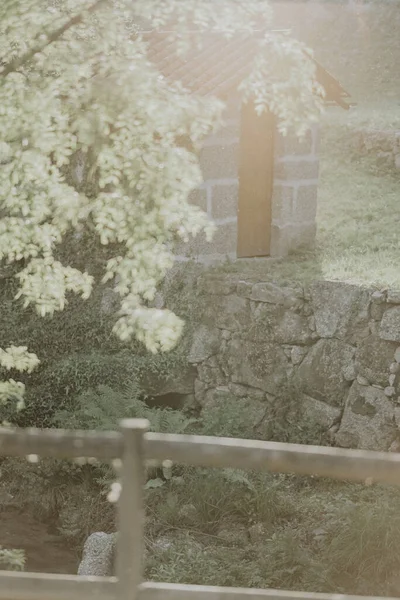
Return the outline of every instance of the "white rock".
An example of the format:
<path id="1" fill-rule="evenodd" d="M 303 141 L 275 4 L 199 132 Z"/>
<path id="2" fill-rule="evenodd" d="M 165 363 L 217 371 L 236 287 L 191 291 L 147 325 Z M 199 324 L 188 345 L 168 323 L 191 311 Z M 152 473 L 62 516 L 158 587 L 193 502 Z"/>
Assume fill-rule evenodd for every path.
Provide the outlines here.
<path id="1" fill-rule="evenodd" d="M 393 397 L 395 394 L 395 388 L 391 386 L 389 386 L 384 389 L 385 396 L 386 395 L 388 397 Z"/>
<path id="2" fill-rule="evenodd" d="M 291 359 L 293 364 L 296 365 L 300 364 L 307 353 L 307 348 L 299 346 L 294 346 L 291 351 Z"/>
<path id="3" fill-rule="evenodd" d="M 371 298 L 374 302 L 378 303 L 382 303 L 386 301 L 385 295 L 383 292 L 379 291 L 376 291 L 372 293 Z"/>

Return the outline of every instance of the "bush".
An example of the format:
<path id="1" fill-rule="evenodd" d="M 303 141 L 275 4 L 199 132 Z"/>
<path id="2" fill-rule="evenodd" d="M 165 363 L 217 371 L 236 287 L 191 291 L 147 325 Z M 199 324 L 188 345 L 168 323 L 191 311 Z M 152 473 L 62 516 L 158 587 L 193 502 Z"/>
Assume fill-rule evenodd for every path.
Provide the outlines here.
<path id="1" fill-rule="evenodd" d="M 23 571 L 25 564 L 25 554 L 23 550 L 15 549 L 10 550 L 4 549 L 0 546 L 0 565 L 2 570 Z"/>
<path id="2" fill-rule="evenodd" d="M 53 421 L 59 428 L 102 430 L 114 430 L 118 428 L 120 420 L 126 418 L 141 418 L 149 420 L 151 430 L 156 432 L 183 433 L 193 421 L 185 417 L 182 412 L 166 408 L 149 408 L 142 399 L 142 391 L 137 385 L 133 384 L 120 391 L 116 391 L 104 385 L 98 386 L 95 390 L 91 389 L 83 393 L 76 398 L 75 411 L 65 410 L 60 410 L 55 413 Z"/>

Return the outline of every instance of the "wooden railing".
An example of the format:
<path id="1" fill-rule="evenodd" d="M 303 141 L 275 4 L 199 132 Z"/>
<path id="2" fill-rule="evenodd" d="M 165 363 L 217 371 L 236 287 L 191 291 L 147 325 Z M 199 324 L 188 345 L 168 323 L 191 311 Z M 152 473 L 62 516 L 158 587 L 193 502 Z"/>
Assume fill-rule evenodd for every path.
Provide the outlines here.
<path id="1" fill-rule="evenodd" d="M 369 483 L 375 482 L 400 484 L 400 455 L 364 451 L 236 439 L 149 433 L 147 420 L 126 420 L 121 423 L 121 432 L 70 432 L 59 430 L 0 430 L 0 456 L 20 456 L 35 455 L 59 458 L 74 458 L 83 457 L 107 460 L 120 458 L 122 462 L 121 478 L 122 490 L 118 505 L 119 525 L 116 577 L 92 577 L 12 572 L 0 571 L 0 600 L 217 600 L 360 600 L 368 597 L 300 592 L 233 588 L 142 582 L 143 528 L 143 500 L 142 495 L 145 465 L 148 460 L 161 462 L 167 459 L 179 464 L 291 473 L 302 475 L 313 475 Z"/>

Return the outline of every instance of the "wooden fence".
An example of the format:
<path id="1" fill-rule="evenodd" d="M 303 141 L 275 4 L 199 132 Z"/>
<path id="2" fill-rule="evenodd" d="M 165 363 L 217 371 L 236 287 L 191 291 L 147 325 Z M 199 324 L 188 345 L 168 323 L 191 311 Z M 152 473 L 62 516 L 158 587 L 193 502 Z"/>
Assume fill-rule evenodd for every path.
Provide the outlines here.
<path id="1" fill-rule="evenodd" d="M 121 432 L 70 432 L 58 430 L 16 430 L 0 429 L 0 456 L 20 456 L 35 455 L 59 458 L 73 458 L 122 459 L 122 490 L 119 502 L 119 529 L 116 572 L 118 577 L 92 577 L 10 572 L 0 571 L 0 600 L 249 600 L 368 600 L 368 597 L 300 592 L 216 587 L 142 582 L 143 502 L 142 496 L 145 462 L 149 460 L 162 462 L 167 459 L 179 464 L 291 473 L 302 475 L 314 475 L 370 483 L 374 482 L 400 484 L 400 454 L 393 454 L 238 439 L 149 433 L 147 420 L 126 420 L 121 423 Z"/>

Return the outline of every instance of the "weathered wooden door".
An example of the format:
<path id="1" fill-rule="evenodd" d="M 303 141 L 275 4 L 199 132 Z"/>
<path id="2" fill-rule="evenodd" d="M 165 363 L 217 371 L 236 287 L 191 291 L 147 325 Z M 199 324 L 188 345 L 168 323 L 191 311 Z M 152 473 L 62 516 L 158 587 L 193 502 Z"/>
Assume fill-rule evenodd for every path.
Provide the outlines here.
<path id="1" fill-rule="evenodd" d="M 273 150 L 274 119 L 270 111 L 258 116 L 251 102 L 242 106 L 241 117 L 241 129 L 239 175 L 238 230 L 237 254 L 239 258 L 263 256 L 268 256 L 270 252 L 273 175 L 274 149 Z"/>

